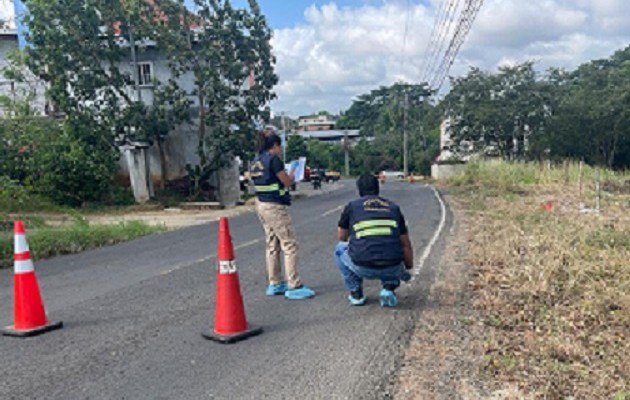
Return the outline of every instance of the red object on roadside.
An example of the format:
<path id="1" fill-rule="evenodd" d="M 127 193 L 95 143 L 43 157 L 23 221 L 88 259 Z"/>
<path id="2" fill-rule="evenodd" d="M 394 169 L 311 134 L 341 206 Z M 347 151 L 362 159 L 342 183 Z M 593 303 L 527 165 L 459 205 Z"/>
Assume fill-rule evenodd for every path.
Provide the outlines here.
<path id="1" fill-rule="evenodd" d="M 219 222 L 219 230 L 217 260 L 215 315 L 213 333 L 201 333 L 205 338 L 224 343 L 233 343 L 262 333 L 262 328 L 250 326 L 247 322 L 241 293 L 238 273 L 236 268 L 234 251 L 227 218 L 222 217 Z"/>
<path id="2" fill-rule="evenodd" d="M 19 220 L 14 222 L 15 247 L 14 256 L 14 325 L 7 327 L 2 330 L 2 334 L 6 336 L 26 337 L 36 335 L 62 327 L 62 322 L 55 322 L 49 323 L 47 317 L 42 299 L 25 233 L 23 222 Z"/>
<path id="3" fill-rule="evenodd" d="M 553 211 L 554 207 L 554 205 L 553 201 L 547 201 L 542 204 L 542 207 L 547 211 Z"/>

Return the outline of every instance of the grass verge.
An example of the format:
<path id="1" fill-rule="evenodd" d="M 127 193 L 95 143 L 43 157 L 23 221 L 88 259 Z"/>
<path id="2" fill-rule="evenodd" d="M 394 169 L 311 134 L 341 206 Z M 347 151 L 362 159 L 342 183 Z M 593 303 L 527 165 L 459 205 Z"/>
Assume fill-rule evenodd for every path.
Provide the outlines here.
<path id="1" fill-rule="evenodd" d="M 89 224 L 81 218 L 76 218 L 75 223 L 71 225 L 56 228 L 48 227 L 37 219 L 29 219 L 25 221 L 27 238 L 32 255 L 35 260 L 58 255 L 74 253 L 89 249 L 113 244 L 119 242 L 126 241 L 147 235 L 164 231 L 165 227 L 157 226 L 152 226 L 140 221 L 131 221 L 117 224 L 97 225 Z M 12 231 L 5 229 L 0 234 L 0 268 L 10 268 L 13 264 L 13 253 L 14 239 Z"/>
<path id="2" fill-rule="evenodd" d="M 455 207 L 465 210 L 470 223 L 466 258 L 472 269 L 469 285 L 474 307 L 482 315 L 485 336 L 479 339 L 485 355 L 483 374 L 499 386 L 516 384 L 526 398 L 630 399 L 630 241 L 630 175 L 566 164 L 559 166 L 528 164 L 470 164 L 465 174 L 448 182 L 448 189 L 455 197 Z M 601 189 L 599 198 L 600 212 L 593 211 L 597 202 L 597 180 Z"/>

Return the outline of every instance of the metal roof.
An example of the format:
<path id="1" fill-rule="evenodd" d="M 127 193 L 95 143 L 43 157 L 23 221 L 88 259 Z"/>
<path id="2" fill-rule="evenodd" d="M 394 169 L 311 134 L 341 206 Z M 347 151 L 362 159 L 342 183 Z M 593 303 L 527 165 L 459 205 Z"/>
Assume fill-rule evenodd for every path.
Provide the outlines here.
<path id="1" fill-rule="evenodd" d="M 299 131 L 298 134 L 306 139 L 313 139 L 333 141 L 336 140 L 342 140 L 347 132 L 348 138 L 355 138 L 360 137 L 359 130 L 322 130 L 320 131 Z"/>

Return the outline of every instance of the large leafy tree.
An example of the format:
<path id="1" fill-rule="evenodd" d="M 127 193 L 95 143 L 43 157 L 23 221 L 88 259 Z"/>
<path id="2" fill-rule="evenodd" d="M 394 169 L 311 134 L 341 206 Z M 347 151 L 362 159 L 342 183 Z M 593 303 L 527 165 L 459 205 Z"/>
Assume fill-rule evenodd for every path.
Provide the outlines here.
<path id="1" fill-rule="evenodd" d="M 203 179 L 236 156 L 249 157 L 253 148 L 255 121 L 268 120 L 269 116 L 268 102 L 275 96 L 271 89 L 278 82 L 273 67 L 275 62 L 270 45 L 271 31 L 256 1 L 250 0 L 248 9 L 235 9 L 229 1 L 211 0 L 195 0 L 194 12 L 186 8 L 182 0 L 155 0 L 148 11 L 162 23 L 155 33 L 168 58 L 171 69 L 176 77 L 190 76 L 194 83 L 192 88 L 184 88 L 194 100 L 194 109 L 198 111 L 196 121 L 199 163 L 196 169 L 199 178 Z"/>
<path id="2" fill-rule="evenodd" d="M 126 90 L 132 79 L 119 70 L 119 63 L 128 58 L 128 50 L 121 46 L 118 28 L 125 20 L 125 11 L 120 1 L 103 1 L 99 0 L 56 2 L 41 0 L 28 0 L 24 1 L 29 11 L 24 21 L 29 27 L 28 40 L 29 46 L 26 50 L 25 62 L 30 71 L 47 83 L 47 94 L 55 109 L 63 113 L 66 119 L 66 131 L 84 149 L 91 165 L 97 165 L 108 173 L 89 174 L 84 170 L 76 176 L 105 191 L 112 179 L 117 167 L 116 160 L 118 155 L 115 145 L 115 138 L 123 126 L 128 125 L 121 118 L 124 108 L 132 102 Z M 96 191 L 87 200 L 96 200 L 100 195 Z M 72 170 L 65 173 L 73 174 Z"/>
<path id="3" fill-rule="evenodd" d="M 434 120 L 430 117 L 433 107 L 429 99 L 432 93 L 425 84 L 412 84 L 398 83 L 388 87 L 383 87 L 373 90 L 369 93 L 358 96 L 347 111 L 343 112 L 337 124 L 341 129 L 360 129 L 361 135 L 366 138 L 373 138 L 372 142 L 363 141 L 353 150 L 351 166 L 355 172 L 373 172 L 384 169 L 400 169 L 403 161 L 403 131 L 407 131 L 409 139 L 408 155 L 416 155 L 430 151 L 435 152 L 430 142 L 435 139 L 428 135 L 430 122 Z M 424 167 L 426 163 L 417 163 L 418 157 L 410 157 L 409 170 L 419 170 Z M 368 151 L 368 146 L 375 149 Z M 432 158 L 428 154 L 426 158 Z"/>
<path id="4" fill-rule="evenodd" d="M 630 144 L 630 46 L 624 50 L 618 51 L 609 59 L 597 60 L 581 65 L 575 72 L 561 74 L 555 82 L 559 90 L 559 107 L 554 119 L 551 134 L 548 140 L 552 154 L 564 157 L 584 158 L 587 162 L 614 167 L 629 166 L 627 150 Z"/>
<path id="5" fill-rule="evenodd" d="M 286 160 L 294 160 L 300 157 L 308 157 L 308 148 L 306 140 L 302 136 L 298 135 L 292 135 L 288 137 L 286 147 Z"/>
<path id="6" fill-rule="evenodd" d="M 29 27 L 27 55 L 27 64 L 31 71 L 48 83 L 48 95 L 70 122 L 77 125 L 90 124 L 90 129 L 85 129 L 85 134 L 113 145 L 114 136 L 128 124 L 120 118 L 126 108 L 134 102 L 130 89 L 133 79 L 130 72 L 122 72 L 120 68 L 121 63 L 130 61 L 129 36 L 131 26 L 128 21 L 130 12 L 121 1 L 90 0 L 80 1 L 52 2 L 44 0 L 27 0 L 28 13 L 25 21 Z"/>
<path id="7" fill-rule="evenodd" d="M 473 68 L 466 76 L 453 80 L 451 92 L 447 95 L 444 101 L 447 116 L 451 118 L 452 138 L 455 144 L 465 142 L 477 144 L 477 149 L 487 146 L 496 146 L 503 157 L 512 159 L 525 157 L 532 136 L 543 132 L 552 110 L 550 94 L 537 78 L 533 63 L 527 62 L 520 65 L 501 67 L 496 75 Z"/>

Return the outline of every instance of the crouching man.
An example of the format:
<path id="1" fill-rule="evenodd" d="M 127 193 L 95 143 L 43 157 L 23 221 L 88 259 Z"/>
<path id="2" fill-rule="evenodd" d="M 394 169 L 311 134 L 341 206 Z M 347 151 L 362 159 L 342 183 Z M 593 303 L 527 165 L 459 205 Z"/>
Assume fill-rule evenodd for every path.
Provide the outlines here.
<path id="1" fill-rule="evenodd" d="M 362 285 L 363 279 L 379 279 L 382 285 L 379 295 L 380 306 L 395 307 L 398 302 L 395 292 L 402 280 L 409 280 L 410 274 L 406 271 L 413 267 L 413 252 L 405 220 L 398 205 L 391 201 L 379 196 L 379 181 L 372 175 L 362 175 L 357 181 L 357 186 L 360 197 L 346 205 L 338 224 L 338 237 L 340 241 L 335 250 L 336 262 L 347 289 L 350 293 L 348 297 L 350 304 L 358 306 L 366 303 Z"/>

